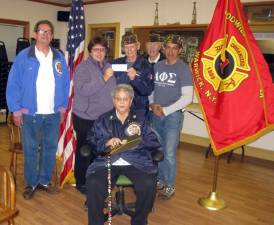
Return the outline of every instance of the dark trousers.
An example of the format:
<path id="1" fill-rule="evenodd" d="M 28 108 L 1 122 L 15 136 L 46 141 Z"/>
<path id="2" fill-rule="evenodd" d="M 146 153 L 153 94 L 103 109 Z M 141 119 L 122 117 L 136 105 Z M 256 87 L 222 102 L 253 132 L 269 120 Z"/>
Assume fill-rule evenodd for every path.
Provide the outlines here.
<path id="1" fill-rule="evenodd" d="M 152 209 L 156 193 L 156 182 L 157 174 L 148 174 L 144 172 L 139 170 L 132 166 L 112 166 L 111 172 L 112 178 L 112 184 L 114 184 L 120 174 L 127 176 L 134 184 L 134 189 L 136 197 L 135 210 L 135 215 L 131 219 L 131 225 L 147 225 L 147 218 Z M 107 196 L 107 169 L 105 168 L 89 175 L 87 179 L 87 191 L 88 213 L 88 225 L 104 225 L 104 215 L 103 211 L 104 207 L 104 202 Z"/>
<path id="2" fill-rule="evenodd" d="M 77 143 L 75 157 L 75 162 L 74 173 L 76 181 L 76 186 L 79 187 L 85 185 L 86 181 L 85 177 L 86 175 L 86 171 L 88 167 L 93 160 L 93 156 L 91 153 L 90 156 L 86 157 L 81 156 L 80 152 L 80 148 L 84 145 L 86 144 L 86 139 L 88 131 L 90 130 L 94 123 L 94 120 L 89 120 L 83 119 L 74 114 L 72 114 L 74 130 L 75 130 L 77 139 Z"/>

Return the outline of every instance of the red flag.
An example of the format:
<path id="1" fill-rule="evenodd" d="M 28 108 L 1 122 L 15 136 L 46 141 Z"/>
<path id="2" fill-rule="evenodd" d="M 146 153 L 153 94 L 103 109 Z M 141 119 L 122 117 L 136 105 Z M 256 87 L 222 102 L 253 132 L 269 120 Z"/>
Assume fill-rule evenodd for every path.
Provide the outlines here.
<path id="1" fill-rule="evenodd" d="M 252 34 L 245 18 L 242 6 L 239 0 L 219 0 L 207 32 L 196 53 L 192 63 L 192 70 L 195 87 L 196 92 L 201 105 L 210 139 L 213 150 L 216 155 L 229 151 L 252 141 L 273 129 L 274 129 L 274 87 L 268 66 Z"/>
<path id="2" fill-rule="evenodd" d="M 76 144 L 76 137 L 73 129 L 72 116 L 71 118 L 72 108 L 72 103 L 74 94 L 73 89 L 73 77 L 74 71 L 77 65 L 82 61 L 84 53 L 85 26 L 83 4 L 82 0 L 72 0 L 72 3 L 68 27 L 68 31 L 66 51 L 66 58 L 67 62 L 70 72 L 70 88 L 69 103 L 64 120 L 60 127 L 60 134 L 58 146 L 57 156 L 61 158 L 63 163 L 61 170 L 60 177 L 60 182 L 61 188 L 67 182 L 71 181 L 72 178 L 74 178 L 74 174 L 73 174 Z"/>

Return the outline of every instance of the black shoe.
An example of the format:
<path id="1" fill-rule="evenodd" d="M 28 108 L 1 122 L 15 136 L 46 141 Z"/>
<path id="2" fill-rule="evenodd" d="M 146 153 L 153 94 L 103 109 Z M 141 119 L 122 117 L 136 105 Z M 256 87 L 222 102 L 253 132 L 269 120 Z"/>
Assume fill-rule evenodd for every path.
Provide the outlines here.
<path id="1" fill-rule="evenodd" d="M 24 191 L 23 194 L 24 199 L 28 200 L 32 198 L 36 189 L 36 187 L 30 186 L 26 186 Z"/>
<path id="2" fill-rule="evenodd" d="M 80 192 L 85 195 L 86 193 L 86 186 L 84 185 L 80 185 L 82 186 L 76 186 L 76 189 Z"/>
<path id="3" fill-rule="evenodd" d="M 58 192 L 58 188 L 55 188 L 57 187 L 51 185 L 51 184 L 44 185 L 42 184 L 38 184 L 37 187 L 37 189 L 45 191 L 50 194 L 57 194 Z"/>

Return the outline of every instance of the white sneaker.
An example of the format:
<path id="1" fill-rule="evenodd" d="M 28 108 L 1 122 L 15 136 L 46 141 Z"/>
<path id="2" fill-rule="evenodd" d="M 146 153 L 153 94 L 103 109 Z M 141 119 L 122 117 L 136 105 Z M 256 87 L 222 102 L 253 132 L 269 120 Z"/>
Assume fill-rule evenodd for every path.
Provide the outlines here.
<path id="1" fill-rule="evenodd" d="M 166 185 L 160 193 L 159 193 L 158 197 L 163 200 L 167 200 L 171 198 L 175 193 L 175 187 L 167 185 L 167 187 Z"/>
<path id="2" fill-rule="evenodd" d="M 156 186 L 157 190 L 161 190 L 164 189 L 165 186 L 164 183 L 163 183 L 159 180 L 157 180 L 157 182 Z"/>

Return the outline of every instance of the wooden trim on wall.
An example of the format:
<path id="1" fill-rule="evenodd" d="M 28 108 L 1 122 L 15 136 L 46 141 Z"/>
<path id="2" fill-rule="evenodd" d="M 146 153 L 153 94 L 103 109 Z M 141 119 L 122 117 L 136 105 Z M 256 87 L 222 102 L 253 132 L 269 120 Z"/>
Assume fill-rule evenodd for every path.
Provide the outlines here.
<path id="1" fill-rule="evenodd" d="M 82 4 L 86 5 L 93 4 L 106 3 L 111 2 L 124 1 L 128 1 L 126 0 L 95 0 L 91 1 L 87 1 Z"/>
<path id="2" fill-rule="evenodd" d="M 242 3 L 244 7 L 245 6 L 261 6 L 274 4 L 274 1 L 262 1 L 258 2 L 244 2 Z"/>
<path id="3" fill-rule="evenodd" d="M 56 3 L 51 1 L 43 0 L 27 0 L 29 1 L 45 4 L 53 5 L 58 6 L 65 7 L 69 7 L 72 5 L 70 4 Z M 111 2 L 124 1 L 128 1 L 126 0 L 92 0 L 88 1 L 83 2 L 84 5 L 94 4 L 105 3 Z"/>
<path id="4" fill-rule="evenodd" d="M 28 21 L 24 21 L 16 20 L 6 19 L 0 18 L 0 24 L 5 24 L 14 25 L 23 26 L 23 37 L 29 39 L 30 33 L 30 25 Z"/>
<path id="5" fill-rule="evenodd" d="M 51 1 L 43 0 L 26 0 L 28 1 L 40 3 L 45 4 L 58 6 L 63 7 L 70 7 L 71 4 L 56 3 Z"/>

